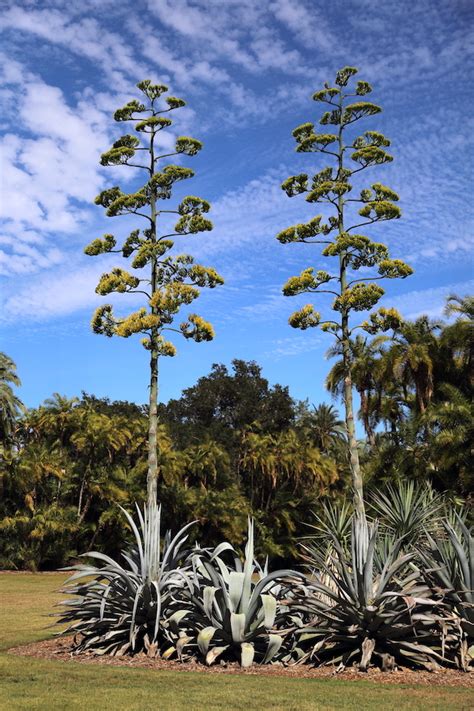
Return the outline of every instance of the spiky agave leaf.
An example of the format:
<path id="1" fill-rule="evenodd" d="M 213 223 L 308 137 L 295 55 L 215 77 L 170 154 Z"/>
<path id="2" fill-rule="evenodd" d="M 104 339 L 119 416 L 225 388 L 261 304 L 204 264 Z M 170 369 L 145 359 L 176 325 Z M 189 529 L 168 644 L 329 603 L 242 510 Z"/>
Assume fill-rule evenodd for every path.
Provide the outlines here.
<path id="1" fill-rule="evenodd" d="M 195 587 L 191 598 L 192 610 L 186 619 L 187 633 L 208 665 L 223 656 L 240 661 L 242 666 L 248 666 L 255 662 L 268 663 L 279 657 L 286 638 L 294 627 L 287 602 L 291 592 L 291 583 L 303 579 L 302 575 L 290 570 L 280 570 L 269 573 L 266 563 L 262 568 L 254 558 L 254 522 L 249 520 L 247 541 L 243 562 L 231 544 L 222 544 L 206 555 L 199 555 L 195 561 Z"/>
<path id="2" fill-rule="evenodd" d="M 361 669 L 365 671 L 373 658 L 385 667 L 392 667 L 397 662 L 431 669 L 446 659 L 445 650 L 454 640 L 452 629 L 446 617 L 442 616 L 442 605 L 430 597 L 427 587 L 421 584 L 419 570 L 408 565 L 413 559 L 414 553 L 401 554 L 403 539 L 384 540 L 380 550 L 385 551 L 384 558 L 376 553 L 380 538 L 377 523 L 369 524 L 363 517 L 353 516 L 350 552 L 333 536 L 334 553 L 327 559 L 325 548 L 319 552 L 317 547 L 310 549 L 313 556 L 313 567 L 328 577 L 332 585 L 324 584 L 320 576 L 310 582 L 295 607 L 311 615 L 314 621 L 301 630 L 294 657 L 301 662 L 311 658 L 317 664 L 339 664 L 340 669 L 356 661 Z"/>
<path id="3" fill-rule="evenodd" d="M 465 670 L 474 663 L 474 539 L 472 531 L 455 511 L 449 521 L 448 517 L 442 521 L 445 535 L 434 538 L 427 533 L 428 549 L 419 551 L 422 562 L 422 572 L 434 595 L 441 598 L 450 608 L 458 625 L 459 635 L 457 653 L 457 659 L 461 667 Z"/>
<path id="4" fill-rule="evenodd" d="M 192 589 L 190 553 L 184 549 L 191 523 L 184 527 L 172 538 L 169 531 L 162 540 L 160 531 L 161 517 L 161 507 L 155 505 L 144 507 L 143 513 L 137 508 L 138 525 L 129 513 L 122 509 L 134 535 L 135 543 L 131 550 L 122 552 L 123 565 L 102 553 L 90 552 L 82 556 L 102 563 L 100 567 L 87 564 L 79 564 L 65 569 L 73 572 L 62 591 L 71 597 L 59 604 L 63 607 L 57 622 L 67 626 L 61 634 L 74 634 L 75 652 L 90 650 L 97 654 L 117 654 L 132 653 L 144 650 L 154 654 L 161 645 L 169 649 L 178 638 L 178 614 L 185 601 L 184 591 Z"/>
<path id="5" fill-rule="evenodd" d="M 385 490 L 372 492 L 370 503 L 370 507 L 383 526 L 387 528 L 397 538 L 405 537 L 405 546 L 416 544 L 419 539 L 423 538 L 426 530 L 434 532 L 440 528 L 440 524 L 444 502 L 443 497 L 435 492 L 428 482 L 419 483 L 412 480 L 400 482 L 396 485 L 388 485 Z"/>

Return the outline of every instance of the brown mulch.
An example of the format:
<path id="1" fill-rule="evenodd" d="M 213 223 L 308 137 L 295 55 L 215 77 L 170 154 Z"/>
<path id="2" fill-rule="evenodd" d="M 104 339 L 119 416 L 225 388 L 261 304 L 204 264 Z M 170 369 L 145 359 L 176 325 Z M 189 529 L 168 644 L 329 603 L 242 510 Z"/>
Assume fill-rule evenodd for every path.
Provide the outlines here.
<path id="1" fill-rule="evenodd" d="M 64 637 L 47 640 L 9 649 L 9 654 L 75 663 L 98 664 L 110 666 L 133 668 L 144 668 L 159 671 L 187 671 L 216 674 L 230 674 L 276 676 L 283 676 L 289 678 L 301 678 L 330 679 L 336 677 L 335 667 L 315 668 L 307 665 L 285 667 L 277 665 L 254 666 L 244 670 L 236 663 L 217 664 L 211 667 L 195 661 L 181 662 L 148 657 L 144 654 L 120 657 L 100 656 L 90 653 L 72 654 L 72 637 Z M 418 671 L 403 668 L 390 672 L 382 672 L 375 667 L 364 673 L 350 668 L 338 673 L 337 678 L 348 681 L 368 680 L 382 683 L 439 686 L 474 687 L 474 674 L 444 669 L 436 672 Z"/>

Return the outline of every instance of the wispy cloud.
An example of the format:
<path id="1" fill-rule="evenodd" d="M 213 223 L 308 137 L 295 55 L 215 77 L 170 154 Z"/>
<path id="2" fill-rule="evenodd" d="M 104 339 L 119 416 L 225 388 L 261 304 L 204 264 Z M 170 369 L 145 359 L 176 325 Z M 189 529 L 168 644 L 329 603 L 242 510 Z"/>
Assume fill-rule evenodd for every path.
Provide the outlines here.
<path id="1" fill-rule="evenodd" d="M 399 310 L 406 319 L 414 319 L 422 315 L 426 315 L 431 318 L 437 319 L 442 317 L 446 303 L 447 297 L 453 294 L 461 296 L 465 296 L 474 292 L 474 279 L 465 281 L 452 283 L 447 285 L 422 289 L 416 289 L 386 300 L 387 304 Z"/>
<path id="2" fill-rule="evenodd" d="M 279 186 L 291 172 L 316 172 L 323 164 L 314 156 L 294 155 L 290 128 L 304 120 L 315 120 L 319 109 L 310 99 L 311 92 L 343 62 L 357 63 L 378 88 L 376 98 L 388 107 L 374 125 L 394 137 L 394 163 L 366 178 L 383 181 L 400 191 L 404 219 L 370 231 L 373 238 L 388 242 L 395 256 L 403 256 L 425 275 L 432 265 L 464 265 L 472 245 L 472 211 L 466 179 L 466 164 L 474 133 L 469 107 L 457 100 L 474 46 L 469 40 L 466 2 L 400 1 L 397 6 L 361 0 L 328 4 L 306 0 L 247 0 L 223 2 L 217 0 L 138 0 L 134 5 L 87 0 L 77 5 L 55 0 L 47 8 L 35 2 L 12 5 L 1 16 L 6 52 L 0 59 L 0 99 L 6 119 L 1 140 L 3 225 L 0 235 L 0 272 L 17 280 L 16 297 L 6 305 L 10 315 L 31 309 L 31 292 L 37 293 L 36 312 L 50 317 L 95 303 L 95 279 L 105 263 L 98 260 L 97 268 L 85 267 L 80 255 L 83 245 L 94 237 L 101 217 L 90 201 L 106 185 L 127 180 L 125 172 L 101 169 L 97 159 L 116 133 L 109 114 L 128 98 L 136 80 L 148 75 L 169 82 L 173 91 L 185 93 L 192 106 L 180 112 L 179 132 L 205 131 L 215 160 L 205 177 L 214 194 L 212 217 L 216 228 L 212 234 L 181 241 L 184 248 L 206 261 L 213 260 L 231 277 L 239 317 L 266 319 L 283 308 L 290 312 L 295 303 L 275 292 L 276 284 L 306 266 L 321 264 L 318 248 L 278 245 L 274 235 L 286 226 L 309 219 L 316 211 L 301 198 L 289 200 Z M 72 296 L 61 306 L 42 293 L 54 269 L 62 287 L 70 278 Z M 69 87 L 53 52 L 59 52 L 74 79 Z M 247 302 L 247 286 L 250 279 L 261 285 Z M 40 46 L 44 63 L 33 61 Z M 176 134 L 163 132 L 170 146 Z M 430 296 L 420 289 L 420 299 Z"/>
<path id="3" fill-rule="evenodd" d="M 271 343 L 271 347 L 263 353 L 262 357 L 271 360 L 277 361 L 284 358 L 297 356 L 319 350 L 324 346 L 323 341 L 314 331 L 309 333 L 303 333 L 298 331 L 294 331 L 292 336 L 290 337 L 276 339 Z"/>

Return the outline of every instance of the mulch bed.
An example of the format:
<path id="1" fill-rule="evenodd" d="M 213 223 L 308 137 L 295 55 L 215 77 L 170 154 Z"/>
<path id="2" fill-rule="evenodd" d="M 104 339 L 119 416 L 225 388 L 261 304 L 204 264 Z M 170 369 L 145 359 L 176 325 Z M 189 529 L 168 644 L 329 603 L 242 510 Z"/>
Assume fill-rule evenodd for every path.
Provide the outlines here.
<path id="1" fill-rule="evenodd" d="M 333 667 L 315 668 L 308 665 L 284 667 L 279 665 L 254 666 L 244 670 L 236 663 L 217 664 L 210 667 L 194 661 L 184 663 L 148 657 L 144 654 L 138 654 L 132 657 L 128 656 L 119 657 L 99 656 L 90 653 L 72 654 L 72 637 L 62 637 L 47 640 L 9 649 L 9 654 L 75 663 L 98 664 L 107 666 L 150 669 L 158 671 L 188 671 L 215 674 L 229 674 L 275 676 L 283 676 L 287 678 L 303 678 L 326 679 L 336 678 L 348 681 L 368 680 L 388 684 L 399 684 L 441 686 L 474 687 L 474 674 L 451 670 L 441 670 L 436 672 L 418 671 L 403 668 L 390 672 L 382 672 L 374 667 L 365 673 L 349 668 L 337 674 Z"/>

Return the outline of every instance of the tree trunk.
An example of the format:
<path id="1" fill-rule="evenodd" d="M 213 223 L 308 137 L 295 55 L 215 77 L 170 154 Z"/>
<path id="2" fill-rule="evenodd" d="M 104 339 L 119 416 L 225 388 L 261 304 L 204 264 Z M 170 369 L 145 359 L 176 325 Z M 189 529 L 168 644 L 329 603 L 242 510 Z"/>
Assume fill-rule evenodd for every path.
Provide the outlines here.
<path id="1" fill-rule="evenodd" d="M 81 484 L 80 488 L 78 504 L 77 515 L 77 519 L 81 521 L 82 501 L 85 487 L 86 479 L 86 474 L 84 474 Z"/>
<path id="2" fill-rule="evenodd" d="M 159 334 L 157 329 L 153 326 L 150 337 L 150 377 L 149 410 L 148 457 L 147 490 L 147 503 L 149 507 L 156 505 L 157 499 L 158 459 L 157 449 L 158 445 L 157 437 L 158 421 L 157 403 L 158 399 L 158 340 Z M 157 215 L 155 194 L 152 189 L 150 202 L 151 212 L 151 222 L 150 229 L 152 242 L 156 244 L 157 234 Z M 155 294 L 157 287 L 157 257 L 153 255 L 150 263 L 151 269 L 151 277 L 150 281 L 151 295 Z M 153 131 L 150 138 L 150 169 L 150 178 L 154 175 L 155 167 L 154 141 L 156 132 Z M 152 313 L 155 314 L 155 307 L 152 307 Z"/>
<path id="3" fill-rule="evenodd" d="M 371 427 L 369 413 L 369 401 L 370 395 L 363 389 L 358 390 L 361 402 L 361 410 L 363 421 L 364 428 L 367 436 L 368 441 L 371 447 L 375 447 L 375 434 L 373 428 Z"/>
<path id="4" fill-rule="evenodd" d="M 89 495 L 87 498 L 79 518 L 79 524 L 82 524 L 87 514 L 92 502 L 92 495 Z"/>
<path id="5" fill-rule="evenodd" d="M 158 444 L 157 440 L 158 418 L 157 408 L 158 392 L 158 355 L 153 343 L 150 360 L 150 382 L 149 405 L 149 422 L 148 445 L 148 462 L 147 485 L 147 502 L 149 506 L 156 504 L 157 500 L 158 462 L 157 451 Z"/>
<path id="6" fill-rule="evenodd" d="M 341 312 L 341 340 L 343 352 L 345 420 L 348 438 L 353 494 L 354 511 L 365 519 L 365 509 L 363 497 L 363 486 L 355 430 L 353 408 L 353 394 L 351 368 L 349 309 L 343 308 Z M 340 96 L 340 121 L 338 135 L 338 178 L 342 178 L 344 174 L 344 157 L 342 117 L 343 113 L 342 104 L 342 90 Z M 341 252 L 339 257 L 340 267 L 339 283 L 341 296 L 347 291 L 347 252 Z M 339 235 L 344 234 L 344 201 L 343 196 L 339 195 L 337 204 L 338 214 L 338 229 Z"/>
<path id="7" fill-rule="evenodd" d="M 351 368 L 349 337 L 348 332 L 347 314 L 343 314 L 342 322 L 343 328 L 343 358 L 345 375 L 344 378 L 344 392 L 345 420 L 348 437 L 350 461 L 350 466 L 352 478 L 353 498 L 354 508 L 357 514 L 365 517 L 365 509 L 363 497 L 363 484 L 360 467 L 359 457 L 355 432 L 353 409 L 353 398 Z"/>

